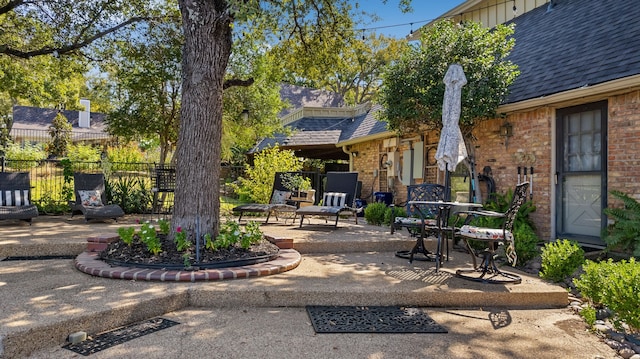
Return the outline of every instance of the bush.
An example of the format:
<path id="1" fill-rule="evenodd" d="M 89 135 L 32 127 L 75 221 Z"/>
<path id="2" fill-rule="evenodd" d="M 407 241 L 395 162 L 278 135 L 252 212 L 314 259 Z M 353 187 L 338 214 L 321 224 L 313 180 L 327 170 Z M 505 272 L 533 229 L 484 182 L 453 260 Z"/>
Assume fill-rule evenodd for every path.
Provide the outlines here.
<path id="1" fill-rule="evenodd" d="M 112 179 L 105 181 L 105 188 L 108 201 L 116 203 L 121 206 L 125 213 L 146 213 L 150 207 L 152 201 L 150 188 L 149 190 L 146 185 L 145 181 L 135 177 L 122 177 L 114 180 Z"/>
<path id="2" fill-rule="evenodd" d="M 564 239 L 549 243 L 543 247 L 541 256 L 542 258 L 540 277 L 556 282 L 560 282 L 575 272 L 585 261 L 584 254 L 584 250 L 574 241 Z"/>
<path id="3" fill-rule="evenodd" d="M 538 246 L 539 242 L 539 239 L 531 227 L 526 225 L 520 225 L 514 228 L 515 247 L 518 258 L 519 265 L 523 265 L 540 254 Z"/>
<path id="4" fill-rule="evenodd" d="M 583 267 L 584 272 L 578 279 L 574 279 L 574 283 L 579 291 L 595 306 L 605 306 L 613 312 L 613 321 L 617 329 L 622 329 L 622 323 L 626 323 L 632 331 L 636 332 L 640 330 L 640 287 L 640 267 L 632 257 L 629 261 L 623 260 L 617 263 L 610 259 L 605 262 L 586 261 Z"/>
<path id="5" fill-rule="evenodd" d="M 383 224 L 387 226 L 391 226 L 392 220 L 392 211 L 395 218 L 396 217 L 406 217 L 407 215 L 405 207 L 399 206 L 401 207 L 395 206 L 397 207 L 390 207 L 386 208 L 384 216 L 384 220 Z"/>
<path id="6" fill-rule="evenodd" d="M 640 202 L 619 191 L 610 191 L 613 196 L 623 201 L 625 208 L 605 208 L 604 213 L 610 218 L 614 220 L 614 224 L 607 227 L 603 232 L 603 239 L 607 245 L 607 250 L 619 249 L 630 253 L 634 256 L 640 258 Z"/>
<path id="7" fill-rule="evenodd" d="M 67 158 L 73 162 L 100 162 L 100 149 L 89 145 L 81 144 L 76 145 L 71 145 L 67 154 Z"/>
<path id="8" fill-rule="evenodd" d="M 368 223 L 374 225 L 382 225 L 384 221 L 385 213 L 388 209 L 385 203 L 377 202 L 367 205 L 364 211 L 364 216 L 367 222 Z"/>
<path id="9" fill-rule="evenodd" d="M 302 164 L 291 150 L 279 150 L 278 147 L 271 147 L 260 152 L 255 155 L 253 166 L 245 165 L 245 177 L 238 178 L 238 184 L 233 183 L 231 186 L 242 201 L 246 202 L 265 203 L 269 203 L 272 189 L 276 172 L 294 172 L 302 169 Z"/>
<path id="10" fill-rule="evenodd" d="M 136 164 L 144 162 L 144 155 L 138 146 L 132 143 L 123 146 L 107 148 L 107 160 L 112 164 L 111 171 L 125 171 L 136 170 L 137 166 L 128 164 Z"/>
<path id="11" fill-rule="evenodd" d="M 13 160 L 11 161 L 7 160 L 6 164 L 9 167 L 16 170 L 26 170 L 37 167 L 39 162 L 47 158 L 47 154 L 40 145 L 35 145 L 25 144 L 23 147 L 18 144 L 12 144 L 8 146 L 6 153 L 6 158 Z"/>

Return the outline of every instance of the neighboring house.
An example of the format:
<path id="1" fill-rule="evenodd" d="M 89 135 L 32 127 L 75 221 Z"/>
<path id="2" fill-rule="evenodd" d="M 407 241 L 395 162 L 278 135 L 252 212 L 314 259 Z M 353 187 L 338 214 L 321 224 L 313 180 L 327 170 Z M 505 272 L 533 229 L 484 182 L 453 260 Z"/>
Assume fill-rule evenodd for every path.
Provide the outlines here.
<path id="1" fill-rule="evenodd" d="M 342 132 L 351 126 L 353 118 L 366 114 L 365 108 L 357 109 L 344 107 L 344 99 L 338 94 L 323 90 L 311 89 L 293 85 L 283 84 L 280 91 L 281 98 L 291 106 L 279 113 L 282 123 L 292 132 L 287 134 L 279 133 L 270 138 L 263 139 L 248 153 L 251 155 L 277 143 L 283 149 L 293 149 L 298 157 L 331 160 L 348 159 L 349 155 L 334 146 L 344 138 Z"/>
<path id="2" fill-rule="evenodd" d="M 72 143 L 104 143 L 112 138 L 106 131 L 105 114 L 92 112 L 50 109 L 24 106 L 13 106 L 13 123 L 10 134 L 15 143 L 44 143 L 50 141 L 51 138 L 48 131 L 54 119 L 59 111 L 67 118 L 72 127 Z"/>
<path id="3" fill-rule="evenodd" d="M 482 21 L 487 27 L 504 22 L 515 22 L 515 47 L 509 59 L 518 65 L 521 73 L 510 89 L 510 95 L 496 111 L 502 116 L 481 123 L 473 133 L 477 141 L 467 146 L 475 146 L 476 168 L 490 167 L 497 191 L 502 193 L 514 188 L 519 179 L 524 180 L 524 167 L 528 170 L 527 180 L 531 180 L 531 168 L 534 169 L 531 198 L 537 209 L 532 215 L 538 235 L 546 241 L 562 238 L 574 239 L 586 246 L 604 246 L 600 234 L 607 221 L 602 209 L 611 204 L 608 192 L 615 189 L 640 199 L 640 153 L 640 6 L 630 6 L 627 0 L 594 1 L 590 0 L 518 0 L 504 3 L 493 0 L 469 0 L 442 16 L 458 21 L 462 18 Z M 406 197 L 405 184 L 424 182 L 441 182 L 444 175 L 435 168 L 434 156 L 440 134 L 430 132 L 418 133 L 399 138 L 375 120 L 375 107 L 369 112 L 353 117 L 352 127 L 340 127 L 340 138 L 335 145 L 341 151 L 350 153 L 351 169 L 359 172 L 359 180 L 363 181 L 363 198 L 375 191 L 392 191 L 400 202 Z M 502 136 L 502 129 L 509 128 L 509 136 Z M 518 11 L 514 14 L 509 4 L 515 4 Z M 292 141 L 285 143 L 291 147 L 299 142 Z"/>

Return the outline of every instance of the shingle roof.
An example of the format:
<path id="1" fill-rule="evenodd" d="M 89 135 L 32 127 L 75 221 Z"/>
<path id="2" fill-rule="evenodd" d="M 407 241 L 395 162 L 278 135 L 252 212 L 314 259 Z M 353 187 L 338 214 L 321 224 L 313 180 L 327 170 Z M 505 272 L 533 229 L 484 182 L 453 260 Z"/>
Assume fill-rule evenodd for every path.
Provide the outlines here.
<path id="1" fill-rule="evenodd" d="M 554 0 L 554 6 L 550 12 L 545 4 L 510 21 L 516 23 L 514 36 L 516 43 L 509 59 L 518 65 L 521 73 L 510 88 L 510 94 L 504 103 L 512 103 L 597 84 L 634 75 L 640 74 L 640 7 L 627 0 Z"/>
<path id="2" fill-rule="evenodd" d="M 13 106 L 13 129 L 36 130 L 48 130 L 58 112 L 58 109 L 52 109 L 23 106 Z M 101 113 L 90 112 L 90 128 L 78 128 L 79 115 L 79 111 L 61 110 L 62 113 L 72 125 L 74 133 L 75 132 L 102 133 L 106 131 L 105 126 L 105 121 L 106 115 Z"/>
<path id="3" fill-rule="evenodd" d="M 344 101 L 342 96 L 336 93 L 328 91 L 308 88 L 287 84 L 282 84 L 280 88 L 280 95 L 283 100 L 289 103 L 291 107 L 282 111 L 278 116 L 282 117 L 293 110 L 303 107 L 340 107 L 344 106 Z"/>

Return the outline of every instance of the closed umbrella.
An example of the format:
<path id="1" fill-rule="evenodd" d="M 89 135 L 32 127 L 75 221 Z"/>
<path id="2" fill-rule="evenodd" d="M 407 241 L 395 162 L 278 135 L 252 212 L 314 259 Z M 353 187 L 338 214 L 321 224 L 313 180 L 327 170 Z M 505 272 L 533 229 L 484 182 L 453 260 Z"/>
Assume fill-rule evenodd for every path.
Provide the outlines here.
<path id="1" fill-rule="evenodd" d="M 461 112 L 461 89 L 467 82 L 463 69 L 459 64 L 451 64 L 444 78 L 445 88 L 445 92 L 443 102 L 442 116 L 443 126 L 435 157 L 440 170 L 445 171 L 446 200 L 450 200 L 450 172 L 455 171 L 457 165 L 467 157 L 467 152 L 463 137 L 459 125 L 459 120 Z"/>

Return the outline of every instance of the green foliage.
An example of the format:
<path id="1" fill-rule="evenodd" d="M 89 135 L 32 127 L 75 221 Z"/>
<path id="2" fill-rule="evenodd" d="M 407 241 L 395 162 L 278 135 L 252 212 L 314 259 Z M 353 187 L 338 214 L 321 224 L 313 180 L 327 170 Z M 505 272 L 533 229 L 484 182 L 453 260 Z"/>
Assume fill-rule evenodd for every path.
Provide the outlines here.
<path id="1" fill-rule="evenodd" d="M 364 216 L 367 222 L 368 223 L 374 225 L 382 225 L 384 221 L 386 212 L 388 208 L 385 203 L 377 202 L 368 204 L 364 211 Z"/>
<path id="2" fill-rule="evenodd" d="M 412 132 L 424 125 L 435 130 L 442 127 L 442 103 L 445 90 L 444 77 L 450 65 L 456 63 L 461 64 L 468 82 L 462 89 L 460 125 L 466 139 L 478 121 L 495 117 L 496 108 L 507 96 L 509 87 L 518 75 L 517 66 L 506 59 L 514 45 L 513 32 L 513 25 L 498 25 L 491 29 L 483 27 L 480 23 L 466 22 L 461 25 L 445 19 L 436 22 L 422 34 L 421 45 L 409 47 L 403 52 L 401 59 L 388 67 L 383 75 L 383 86 L 381 90 L 380 102 L 385 109 L 383 117 L 389 124 L 390 128 L 401 133 Z"/>
<path id="3" fill-rule="evenodd" d="M 521 225 L 514 228 L 515 249 L 518 257 L 518 265 L 523 265 L 532 259 L 537 257 L 540 253 L 538 245 L 540 241 L 538 237 L 530 226 L 525 225 Z"/>
<path id="4" fill-rule="evenodd" d="M 167 236 L 170 230 L 170 225 L 169 221 L 165 220 L 166 219 L 162 219 L 158 221 L 158 225 L 160 229 L 160 233 Z"/>
<path id="5" fill-rule="evenodd" d="M 133 143 L 128 143 L 126 146 L 110 147 L 107 150 L 107 159 L 111 164 L 111 171 L 127 171 L 136 170 L 138 164 L 144 162 L 144 155 L 138 146 Z"/>
<path id="6" fill-rule="evenodd" d="M 66 157 L 73 162 L 100 162 L 100 149 L 90 145 L 82 144 L 73 144 L 69 146 L 69 150 Z"/>
<path id="7" fill-rule="evenodd" d="M 67 201 L 67 202 L 72 200 L 74 195 L 74 187 L 72 183 L 74 171 L 72 165 L 71 161 L 65 158 L 59 161 L 63 169 L 63 181 L 62 194 L 63 200 Z"/>
<path id="8" fill-rule="evenodd" d="M 622 324 L 626 323 L 632 332 L 640 332 L 640 285 L 640 267 L 633 257 L 627 261 L 613 262 L 612 258 L 605 262 L 586 261 L 583 267 L 584 272 L 579 278 L 574 280 L 577 289 L 595 306 L 605 306 L 613 312 L 613 321 L 618 329 L 622 329 Z"/>
<path id="9" fill-rule="evenodd" d="M 596 324 L 595 323 L 597 318 L 596 317 L 596 309 L 590 306 L 588 306 L 583 308 L 580 312 L 580 314 L 588 325 L 591 327 Z"/>
<path id="10" fill-rule="evenodd" d="M 614 190 L 610 193 L 617 199 L 622 200 L 624 208 L 605 208 L 604 213 L 615 222 L 603 231 L 603 239 L 607 245 L 606 250 L 613 250 L 619 249 L 627 252 L 640 259 L 640 202 L 629 196 L 619 191 Z"/>
<path id="11" fill-rule="evenodd" d="M 46 159 L 47 155 L 40 145 L 36 144 L 24 144 L 23 146 L 14 143 L 8 146 L 6 153 L 6 157 L 16 161 L 6 161 L 7 166 L 15 170 L 27 170 L 38 166 L 39 161 Z"/>
<path id="12" fill-rule="evenodd" d="M 161 242 L 157 235 L 155 228 L 149 223 L 142 224 L 139 236 L 142 243 L 145 244 L 150 253 L 157 255 L 162 251 Z"/>
<path id="13" fill-rule="evenodd" d="M 105 186 L 109 188 L 106 190 L 108 200 L 119 204 L 126 213 L 146 213 L 150 207 L 152 199 L 152 197 L 150 189 L 146 187 L 146 182 L 138 177 L 121 177 L 114 180 L 111 178 L 106 181 Z"/>
<path id="14" fill-rule="evenodd" d="M 71 137 L 72 125 L 64 115 L 60 112 L 58 112 L 48 130 L 51 140 L 47 146 L 47 151 L 52 155 L 56 157 L 61 157 L 65 156 L 71 143 Z"/>
<path id="15" fill-rule="evenodd" d="M 253 166 L 245 165 L 245 177 L 238 178 L 239 184 L 231 184 L 241 200 L 259 203 L 269 203 L 272 189 L 276 172 L 294 172 L 302 169 L 302 165 L 292 150 L 281 150 L 277 147 L 271 147 L 260 152 L 255 155 Z"/>
<path id="16" fill-rule="evenodd" d="M 174 235 L 174 242 L 176 243 L 176 247 L 178 251 L 184 251 L 190 248 L 191 246 L 191 241 L 189 241 L 185 232 L 183 232 L 181 227 L 177 227 L 176 232 Z"/>
<path id="17" fill-rule="evenodd" d="M 37 206 L 39 213 L 52 214 L 61 214 L 69 211 L 70 209 L 67 201 L 62 203 L 54 198 L 51 192 L 43 192 L 39 200 L 33 202 Z"/>
<path id="18" fill-rule="evenodd" d="M 205 247 L 212 250 L 228 249 L 237 244 L 239 244 L 241 248 L 248 249 L 251 245 L 260 242 L 264 236 L 260 228 L 260 223 L 251 221 L 247 223 L 244 229 L 235 221 L 230 220 L 221 225 L 219 234 L 215 240 L 211 240 L 211 236 L 205 235 Z"/>
<path id="19" fill-rule="evenodd" d="M 291 173 L 287 172 L 287 173 L 282 174 L 281 179 L 282 185 L 286 188 L 293 192 L 296 191 L 304 191 L 308 190 L 312 188 L 310 179 L 296 173 Z"/>
<path id="20" fill-rule="evenodd" d="M 405 207 L 401 206 L 397 206 L 395 207 L 388 207 L 385 211 L 383 224 L 389 227 L 394 219 L 393 217 L 392 219 L 392 213 L 394 217 L 406 217 L 407 215 Z"/>
<path id="21" fill-rule="evenodd" d="M 541 253 L 542 261 L 540 275 L 542 278 L 556 282 L 560 282 L 575 272 L 585 261 L 584 254 L 584 250 L 579 246 L 577 242 L 564 239 L 553 242 L 546 243 L 543 248 Z"/>
<path id="22" fill-rule="evenodd" d="M 117 232 L 120 238 L 123 242 L 129 246 L 133 243 L 135 231 L 135 227 L 131 227 L 125 228 L 126 227 L 122 227 L 118 228 Z"/>

